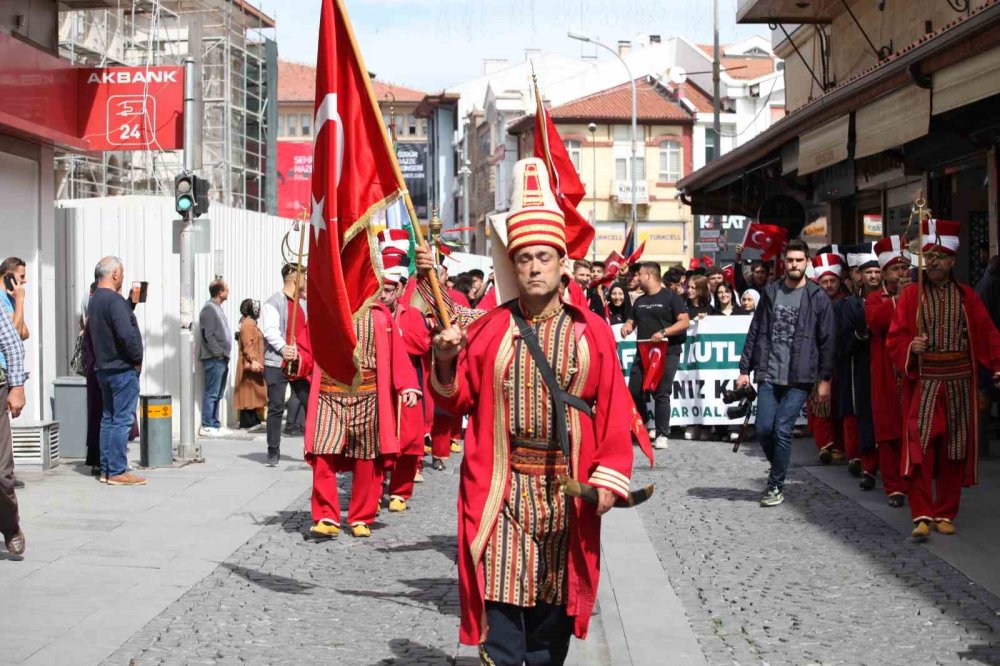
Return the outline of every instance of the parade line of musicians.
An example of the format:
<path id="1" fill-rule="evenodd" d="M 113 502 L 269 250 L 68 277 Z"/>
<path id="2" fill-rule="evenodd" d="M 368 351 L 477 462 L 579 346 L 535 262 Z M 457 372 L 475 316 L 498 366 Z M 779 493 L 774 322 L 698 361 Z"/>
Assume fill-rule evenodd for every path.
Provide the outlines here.
<path id="1" fill-rule="evenodd" d="M 562 663 L 571 633 L 584 638 L 596 593 L 601 516 L 614 506 L 628 506 L 634 443 L 652 462 L 654 449 L 666 449 L 670 435 L 670 393 L 687 327 L 702 316 L 752 315 L 736 386 L 755 385 L 758 392 L 755 431 L 772 468 L 759 503 L 766 507 L 781 504 L 796 420 L 805 404 L 820 462 L 845 464 L 864 490 L 873 490 L 880 475 L 889 505 L 911 508 L 914 540 L 955 533 L 962 487 L 977 483 L 980 389 L 1000 379 L 1000 336 L 980 296 L 952 274 L 960 231 L 955 221 L 922 220 L 922 248 L 898 236 L 851 248 L 826 247 L 813 254 L 802 240 L 787 241 L 772 270 L 767 262 L 737 263 L 730 275 L 714 266 L 686 271 L 649 262 L 617 266 L 608 280 L 603 265 L 567 261 L 564 218 L 552 196 L 544 163 L 529 158 L 516 163 L 512 209 L 505 226 L 509 265 L 493 267 L 511 274 L 517 289 L 499 300 L 493 279 L 474 272 L 450 280 L 427 247 L 417 248 L 411 272 L 407 233 L 389 228 L 378 235 L 384 277 L 380 296 L 354 320 L 361 381 L 350 388 L 332 381 L 310 360 L 308 330 L 302 309 L 294 349 L 270 349 L 275 359 L 298 362 L 297 393 L 308 391 L 304 446 L 313 475 L 311 536 L 333 538 L 346 528 L 354 537 L 368 537 L 388 495 L 388 512 L 407 512 L 427 454 L 435 471 L 464 446 L 458 503 L 461 641 L 479 646 L 484 664 L 520 664 L 532 650 L 546 652 L 552 663 Z M 623 324 L 622 334 L 670 342 L 663 374 L 653 391 L 643 390 L 643 363 L 637 360 L 625 382 L 610 324 Z M 413 303 L 436 303 L 428 274 L 437 269 L 451 325 Z M 337 474 L 353 472 L 345 527 L 337 493 Z M 586 500 L 561 493 L 560 475 L 567 475 L 592 491 Z M 287 292 L 274 306 L 282 323 L 298 301 Z M 280 439 L 268 430 L 269 460 L 276 464 Z M 687 436 L 708 437 L 707 429 L 691 427 Z M 925 273 L 918 280 L 917 257 L 924 259 Z"/>

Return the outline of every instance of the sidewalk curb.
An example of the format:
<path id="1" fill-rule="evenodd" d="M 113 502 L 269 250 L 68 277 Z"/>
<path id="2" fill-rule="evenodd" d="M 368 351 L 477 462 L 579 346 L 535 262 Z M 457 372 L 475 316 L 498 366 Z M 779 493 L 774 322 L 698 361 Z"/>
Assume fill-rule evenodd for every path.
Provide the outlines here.
<path id="1" fill-rule="evenodd" d="M 707 664 L 697 639 L 690 626 L 683 606 L 673 589 L 636 510 L 612 510 L 602 518 L 602 581 L 598 590 L 598 598 L 612 666 L 642 666 L 648 664 L 671 664 L 696 665 Z"/>

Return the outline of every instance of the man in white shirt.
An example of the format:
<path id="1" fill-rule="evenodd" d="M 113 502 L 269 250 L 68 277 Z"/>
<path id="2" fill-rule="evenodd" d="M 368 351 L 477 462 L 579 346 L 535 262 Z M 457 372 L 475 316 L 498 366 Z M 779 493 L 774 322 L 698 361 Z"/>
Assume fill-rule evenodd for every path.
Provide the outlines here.
<path id="1" fill-rule="evenodd" d="M 281 429 L 285 403 L 286 387 L 290 385 L 302 404 L 308 404 L 309 384 L 307 379 L 289 379 L 284 370 L 285 363 L 293 363 L 299 358 L 295 344 L 288 344 L 288 328 L 294 307 L 288 307 L 293 303 L 302 310 L 300 314 L 304 315 L 303 292 L 305 288 L 304 276 L 298 280 L 298 295 L 296 289 L 297 266 L 287 263 L 282 269 L 283 287 L 263 303 L 260 312 L 259 325 L 264 338 L 264 371 L 268 394 L 267 437 L 267 466 L 276 466 L 280 457 Z"/>

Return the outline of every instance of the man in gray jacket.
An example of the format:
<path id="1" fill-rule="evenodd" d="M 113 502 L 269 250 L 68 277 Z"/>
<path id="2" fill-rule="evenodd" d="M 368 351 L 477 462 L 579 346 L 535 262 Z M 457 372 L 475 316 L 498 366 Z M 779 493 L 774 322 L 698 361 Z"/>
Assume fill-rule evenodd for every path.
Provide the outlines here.
<path id="1" fill-rule="evenodd" d="M 210 298 L 202 308 L 199 318 L 201 341 L 199 356 L 204 369 L 204 386 L 202 408 L 202 422 L 198 436 L 207 437 L 221 437 L 231 434 L 227 428 L 223 428 L 218 415 L 220 401 L 224 395 L 227 383 L 229 361 L 232 349 L 233 335 L 231 327 L 222 306 L 228 297 L 228 286 L 221 278 L 213 281 L 209 287 Z"/>

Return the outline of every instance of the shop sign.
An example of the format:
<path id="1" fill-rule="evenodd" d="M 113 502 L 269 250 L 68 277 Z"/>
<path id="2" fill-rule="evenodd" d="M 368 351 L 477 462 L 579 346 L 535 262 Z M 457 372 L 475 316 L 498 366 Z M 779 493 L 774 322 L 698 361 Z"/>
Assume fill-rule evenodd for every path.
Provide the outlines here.
<path id="1" fill-rule="evenodd" d="M 80 137 L 95 151 L 144 150 L 178 150 L 183 148 L 183 96 L 184 80 L 182 67 L 114 67 L 110 68 L 85 68 L 78 70 L 78 121 Z"/>
<path id="2" fill-rule="evenodd" d="M 276 173 L 277 171 L 278 216 L 288 218 L 297 218 L 302 212 L 310 210 L 313 151 L 312 141 L 277 141 Z"/>
<path id="3" fill-rule="evenodd" d="M 863 232 L 865 236 L 879 237 L 880 239 L 883 235 L 883 219 L 881 215 L 867 214 L 869 215 L 863 215 Z"/>
<path id="4" fill-rule="evenodd" d="M 627 180 L 623 181 L 616 181 L 616 197 L 619 204 L 624 204 L 631 205 L 632 195 L 631 181 Z M 636 190 L 636 204 L 649 204 L 648 183 L 644 180 L 638 180 L 635 182 Z"/>

